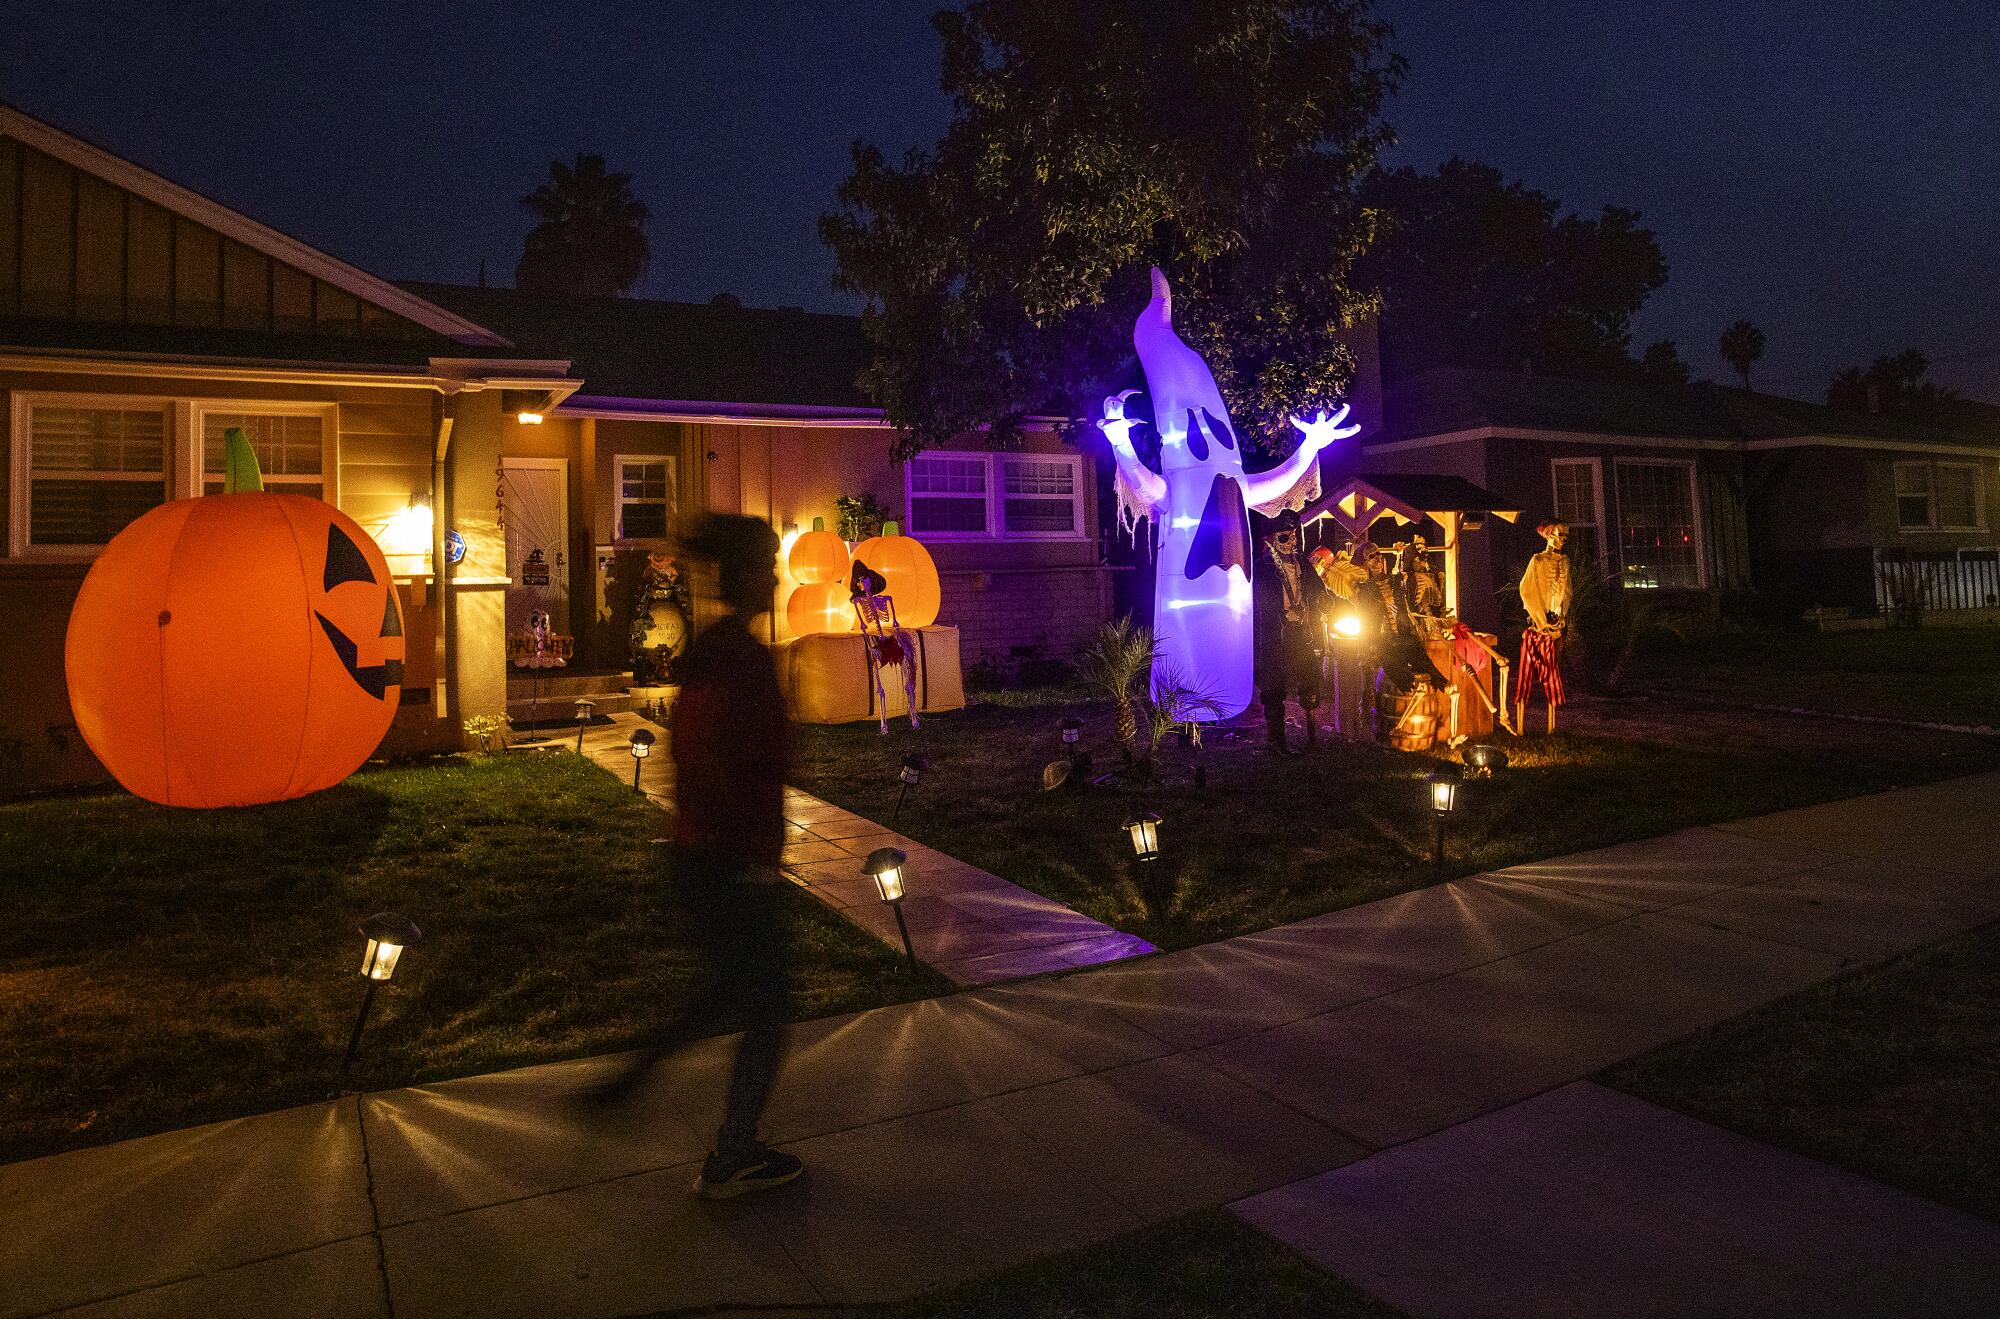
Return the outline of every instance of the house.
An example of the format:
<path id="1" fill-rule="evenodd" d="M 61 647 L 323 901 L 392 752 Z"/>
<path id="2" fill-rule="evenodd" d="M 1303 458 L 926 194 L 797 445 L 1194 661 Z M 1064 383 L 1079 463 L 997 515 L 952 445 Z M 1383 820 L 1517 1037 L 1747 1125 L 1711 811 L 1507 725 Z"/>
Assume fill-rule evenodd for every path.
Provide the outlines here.
<path id="1" fill-rule="evenodd" d="M 349 513 L 385 546 L 406 618 L 406 674 L 389 750 L 462 746 L 464 720 L 507 710 L 509 641 L 538 610 L 576 638 L 578 668 L 624 668 L 632 591 L 648 552 L 668 550 L 675 514 L 703 508 L 752 514 L 782 532 L 837 525 L 839 497 L 866 495 L 931 547 L 944 585 L 941 621 L 961 627 L 965 661 L 1065 655 L 1108 614 L 1113 570 L 1102 562 L 1096 469 L 1046 426 L 1004 454 L 977 440 L 900 465 L 890 459 L 895 435 L 852 384 L 865 350 L 856 318 L 631 300 L 536 301 L 508 291 L 388 283 L 18 110 L 0 104 L 0 496 L 8 531 L 0 556 L 0 787 L 90 780 L 103 774 L 70 723 L 62 650 L 70 607 L 95 554 L 129 521 L 162 501 L 218 490 L 223 431 L 240 426 L 250 435 L 271 488 L 321 496 Z M 783 614 L 773 611 L 770 638 L 785 637 Z"/>
<path id="2" fill-rule="evenodd" d="M 1383 403 L 1384 425 L 1343 457 L 1351 472 L 1459 476 L 1528 511 L 1516 525 L 1490 524 L 1459 556 L 1461 616 L 1489 631 L 1520 615 L 1513 588 L 1528 557 L 1542 546 L 1534 524 L 1554 517 L 1569 523 L 1571 562 L 1637 591 L 1704 592 L 1754 591 L 1783 610 L 1819 606 L 1869 612 L 1888 604 L 1906 563 L 1919 563 L 1934 606 L 1991 604 L 2000 517 L 2000 411 L 1972 406 L 1952 425 L 1834 409 L 1780 397 L 1703 384 L 1674 388 L 1454 368 L 1429 371 L 1391 386 Z"/>

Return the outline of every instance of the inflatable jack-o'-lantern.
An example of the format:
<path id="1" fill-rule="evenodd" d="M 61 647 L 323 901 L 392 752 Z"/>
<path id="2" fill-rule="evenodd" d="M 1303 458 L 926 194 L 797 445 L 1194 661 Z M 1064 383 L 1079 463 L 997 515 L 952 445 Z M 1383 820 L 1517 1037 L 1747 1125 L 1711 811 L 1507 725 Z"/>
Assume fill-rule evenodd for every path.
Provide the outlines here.
<path id="1" fill-rule="evenodd" d="M 176 806 L 244 805 L 293 798 L 334 785 L 359 768 L 387 732 L 400 698 L 404 654 L 403 619 L 385 558 L 375 542 L 350 518 L 321 499 L 263 491 L 247 441 L 231 430 L 228 493 L 169 502 L 144 514 L 113 538 L 87 574 L 71 615 L 64 659 L 72 709 L 85 741 L 118 781 L 140 797 Z"/>
<path id="2" fill-rule="evenodd" d="M 816 518 L 815 527 L 798 536 L 787 555 L 786 566 L 791 576 L 802 585 L 845 581 L 849 565 L 849 552 L 845 542 L 837 535 L 820 527 Z"/>
<path id="3" fill-rule="evenodd" d="M 863 541 L 854 549 L 853 558 L 866 564 L 887 580 L 887 594 L 894 599 L 899 622 L 906 628 L 927 628 L 936 622 L 941 606 L 941 585 L 935 564 L 926 548 L 916 539 L 899 533 L 894 522 L 886 524 L 883 535 Z"/>
<path id="4" fill-rule="evenodd" d="M 794 590 L 787 601 L 786 618 L 793 633 L 800 636 L 847 633 L 855 629 L 857 621 L 846 584 L 841 581 L 808 583 Z"/>

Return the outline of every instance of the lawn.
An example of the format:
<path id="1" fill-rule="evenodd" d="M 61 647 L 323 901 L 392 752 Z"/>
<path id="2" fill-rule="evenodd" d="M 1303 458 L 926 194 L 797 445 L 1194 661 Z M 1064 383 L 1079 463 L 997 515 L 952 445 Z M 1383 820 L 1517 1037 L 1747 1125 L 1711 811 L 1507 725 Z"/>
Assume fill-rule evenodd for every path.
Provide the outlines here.
<path id="1" fill-rule="evenodd" d="M 2000 627 L 1944 627 L 1820 633 L 1758 632 L 1717 637 L 1654 654 L 1643 661 L 1635 687 L 1663 695 L 1743 703 L 1760 703 L 1846 714 L 1971 726 L 2000 726 Z"/>
<path id="2" fill-rule="evenodd" d="M 1110 707 L 1058 688 L 1038 699 L 1021 692 L 926 720 L 920 731 L 896 722 L 885 739 L 870 725 L 801 729 L 798 786 L 875 819 L 888 820 L 896 799 L 895 770 L 903 754 L 924 753 L 932 767 L 908 797 L 896 825 L 903 833 L 1163 947 L 1180 947 L 1280 924 L 1432 883 L 1440 876 L 1430 861 L 1432 822 L 1421 778 L 1437 761 L 1350 741 L 1279 761 L 1264 750 L 1261 727 L 1212 730 L 1206 737 L 1207 788 L 1194 787 L 1186 750 L 1169 747 L 1163 784 L 1043 792 L 1042 767 L 1060 754 L 1056 720 L 1069 713 L 1084 719 L 1084 745 L 1100 768 L 1118 761 Z M 1564 734 L 1500 739 L 1513 761 L 1499 777 L 1466 785 L 1450 824 L 1445 875 L 1471 873 L 1759 813 L 2000 766 L 2000 740 L 1827 721 L 1692 711 L 1655 701 L 1577 703 L 1564 712 Z M 1161 814 L 1163 859 L 1146 872 L 1135 866 L 1120 822 L 1145 809 Z"/>
<path id="3" fill-rule="evenodd" d="M 358 921 L 378 909 L 405 911 L 425 932 L 376 1002 L 361 1060 L 344 1088 L 373 1089 L 632 1047 L 687 992 L 701 968 L 665 869 L 664 816 L 606 775 L 571 754 L 514 755 L 373 770 L 308 799 L 240 810 L 181 812 L 110 792 L 0 805 L 0 1161 L 324 1098 L 343 1087 L 338 1065 L 360 996 Z M 823 1016 L 938 991 L 941 981 L 907 977 L 889 950 L 799 893 L 787 890 L 797 954 L 792 992 L 796 1016 Z M 714 1034 L 734 1028 L 721 1017 L 707 1024 Z"/>
<path id="4" fill-rule="evenodd" d="M 2000 1124 L 1994 1113 L 2000 1092 L 2000 924 L 1990 924 L 1886 964 L 1816 986 L 1619 1065 L 1599 1079 L 1651 1101 L 1990 1219 L 2000 1220 Z"/>
<path id="5" fill-rule="evenodd" d="M 890 1319 L 1177 1319 L 1394 1319 L 1402 1313 L 1338 1278 L 1322 1272 L 1296 1254 L 1222 1210 L 1209 1210 L 1150 1226 L 1106 1242 L 1039 1261 L 903 1305 L 868 1312 Z"/>

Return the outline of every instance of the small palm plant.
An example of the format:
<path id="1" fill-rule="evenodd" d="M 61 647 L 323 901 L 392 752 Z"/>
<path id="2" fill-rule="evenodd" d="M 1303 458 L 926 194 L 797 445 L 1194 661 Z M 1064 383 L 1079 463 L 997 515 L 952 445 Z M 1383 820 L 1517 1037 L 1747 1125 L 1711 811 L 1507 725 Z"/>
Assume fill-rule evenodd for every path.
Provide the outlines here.
<path id="1" fill-rule="evenodd" d="M 1138 719 L 1134 686 L 1151 670 L 1158 648 L 1150 628 L 1135 625 L 1129 615 L 1105 623 L 1079 656 L 1076 669 L 1084 682 L 1103 693 L 1113 702 L 1116 715 L 1116 734 L 1128 765 L 1136 759 Z"/>

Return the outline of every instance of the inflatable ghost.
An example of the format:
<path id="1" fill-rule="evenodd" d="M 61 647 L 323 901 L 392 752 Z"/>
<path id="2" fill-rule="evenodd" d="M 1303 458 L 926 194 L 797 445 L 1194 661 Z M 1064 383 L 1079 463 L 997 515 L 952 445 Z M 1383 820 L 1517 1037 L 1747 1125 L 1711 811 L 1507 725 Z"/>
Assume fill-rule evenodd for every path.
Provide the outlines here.
<path id="1" fill-rule="evenodd" d="M 1134 390 L 1106 399 L 1101 426 L 1119 468 L 1121 496 L 1136 515 L 1154 517 L 1161 538 L 1156 568 L 1154 631 L 1159 647 L 1153 680 L 1171 674 L 1212 701 L 1221 720 L 1243 712 L 1253 697 L 1252 552 L 1248 508 L 1281 503 L 1312 470 L 1317 456 L 1332 442 L 1358 434 L 1359 426 L 1342 426 L 1347 408 L 1307 420 L 1292 418 L 1303 439 L 1291 456 L 1267 472 L 1247 473 L 1218 388 L 1206 362 L 1176 335 L 1171 318 L 1171 294 L 1163 273 L 1152 270 L 1152 297 L 1134 325 L 1134 343 L 1153 401 L 1154 425 L 1161 443 L 1159 474 L 1140 461 L 1130 437 L 1139 420 L 1125 417 L 1124 406 Z"/>

